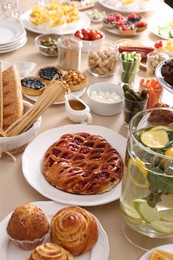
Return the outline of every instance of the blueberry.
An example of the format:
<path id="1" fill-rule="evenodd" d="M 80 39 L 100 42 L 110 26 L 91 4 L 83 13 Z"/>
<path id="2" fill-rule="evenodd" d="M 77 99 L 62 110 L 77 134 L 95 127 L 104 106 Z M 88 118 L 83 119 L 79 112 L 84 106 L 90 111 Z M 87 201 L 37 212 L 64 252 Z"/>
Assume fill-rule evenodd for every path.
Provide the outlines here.
<path id="1" fill-rule="evenodd" d="M 45 86 L 44 82 L 41 81 L 41 80 L 33 78 L 25 78 L 21 80 L 21 84 L 22 86 L 27 87 L 33 89 L 40 89 L 44 87 Z"/>
<path id="2" fill-rule="evenodd" d="M 48 68 L 44 68 L 40 69 L 39 74 L 40 77 L 46 80 L 52 80 L 57 73 L 58 77 L 55 79 L 59 80 L 62 76 L 62 73 L 55 67 L 46 67 Z"/>

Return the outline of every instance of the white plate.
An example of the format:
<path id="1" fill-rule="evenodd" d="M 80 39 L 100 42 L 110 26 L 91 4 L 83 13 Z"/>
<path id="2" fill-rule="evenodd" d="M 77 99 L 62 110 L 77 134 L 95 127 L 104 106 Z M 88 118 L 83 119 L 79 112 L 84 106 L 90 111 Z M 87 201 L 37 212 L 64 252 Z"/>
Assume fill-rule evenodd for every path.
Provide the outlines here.
<path id="1" fill-rule="evenodd" d="M 173 253 L 173 244 L 169 244 L 165 245 L 159 246 L 150 250 L 143 255 L 139 260 L 150 260 L 151 258 L 152 253 L 156 248 L 159 249 L 167 251 L 171 253 Z"/>
<path id="2" fill-rule="evenodd" d="M 0 48 L 0 53 L 5 53 L 16 50 L 22 47 L 26 44 L 27 40 L 26 36 L 23 40 L 22 38 L 22 41 L 20 43 L 16 44 L 15 45 L 8 48 L 1 50 Z"/>
<path id="3" fill-rule="evenodd" d="M 153 25 L 152 31 L 155 35 L 163 39 L 170 40 L 172 39 L 173 41 L 173 37 L 167 37 L 161 34 L 159 34 L 158 30 L 158 26 L 165 26 L 169 23 L 166 23 L 162 24 L 158 24 L 154 26 Z M 172 30 L 173 32 L 173 27 Z"/>
<path id="4" fill-rule="evenodd" d="M 165 60 L 161 62 L 157 67 L 155 71 L 155 74 L 156 78 L 161 85 L 170 92 L 173 93 L 173 86 L 172 86 L 166 82 L 161 74 L 161 68 L 162 66 L 165 62 Z"/>
<path id="5" fill-rule="evenodd" d="M 156 3 L 158 6 L 158 0 L 151 0 L 147 3 L 148 2 L 144 2 L 144 4 L 141 4 L 141 0 L 136 2 L 140 2 L 139 3 L 127 4 L 122 4 L 120 0 L 99 0 L 98 2 L 103 6 L 106 8 L 110 9 L 114 11 L 127 13 L 138 12 L 147 12 L 151 11 L 155 9 Z"/>
<path id="6" fill-rule="evenodd" d="M 23 174 L 28 183 L 36 190 L 44 196 L 55 201 L 62 203 L 69 204 L 73 204 L 83 206 L 92 206 L 105 204 L 113 201 L 119 199 L 121 190 L 121 182 L 110 191 L 102 194 L 94 195 L 77 195 L 65 192 L 57 189 L 48 183 L 44 177 L 41 171 L 41 166 L 43 157 L 45 153 L 49 146 L 59 139 L 63 134 L 69 133 L 84 132 L 88 132 L 92 134 L 98 134 L 102 136 L 119 152 L 123 159 L 125 154 L 126 144 L 126 139 L 114 131 L 104 127 L 91 125 L 75 124 L 77 125 L 67 125 L 57 128 L 51 129 L 41 134 L 34 139 L 33 142 L 28 145 L 22 157 L 22 166 Z"/>
<path id="7" fill-rule="evenodd" d="M 9 21 L 9 20 L 2 19 L 1 21 L 0 19 L 0 47 L 5 46 L 8 44 L 12 44 L 16 42 L 19 39 L 25 35 L 25 30 L 22 25 L 13 21 Z"/>
<path id="8" fill-rule="evenodd" d="M 89 18 L 85 13 L 79 12 L 80 14 L 80 19 L 77 21 L 72 23 L 66 24 L 60 26 L 52 27 L 53 28 L 49 27 L 48 29 L 42 29 L 41 25 L 40 27 L 39 25 L 38 27 L 31 23 L 29 19 L 30 15 L 30 14 L 32 10 L 29 10 L 25 12 L 20 16 L 20 21 L 23 26 L 30 31 L 41 34 L 54 33 L 62 35 L 75 33 L 75 31 L 83 28 L 87 28 L 90 24 L 90 20 Z"/>
<path id="9" fill-rule="evenodd" d="M 1 232 L 0 241 L 0 245 L 1 259 L 4 260 L 22 260 L 27 259 L 32 251 L 25 251 L 21 249 L 16 247 L 9 239 L 6 230 L 7 224 L 11 216 L 11 212 L 0 224 L 0 234 Z M 109 251 L 109 245 L 107 235 L 97 218 L 95 217 L 97 223 L 99 234 L 98 240 L 97 241 L 95 245 L 92 249 L 92 250 L 80 256 L 73 258 L 76 260 L 93 260 L 97 259 L 102 260 L 106 260 L 108 259 Z M 38 207 L 45 213 L 49 220 L 62 208 L 69 206 L 67 205 L 59 204 L 55 202 L 51 201 L 40 201 L 38 202 L 33 202 L 32 204 L 37 206 Z M 43 242 L 44 243 L 49 241 L 49 233 L 45 238 Z"/>
<path id="10" fill-rule="evenodd" d="M 87 88 L 84 88 L 78 91 L 72 92 L 72 94 L 78 97 L 80 97 L 85 93 L 86 89 Z M 32 101 L 38 101 L 36 100 L 40 97 L 38 96 L 33 96 L 25 94 L 23 95 Z M 64 101 L 55 102 L 52 104 L 64 104 L 65 103 L 65 99 Z"/>

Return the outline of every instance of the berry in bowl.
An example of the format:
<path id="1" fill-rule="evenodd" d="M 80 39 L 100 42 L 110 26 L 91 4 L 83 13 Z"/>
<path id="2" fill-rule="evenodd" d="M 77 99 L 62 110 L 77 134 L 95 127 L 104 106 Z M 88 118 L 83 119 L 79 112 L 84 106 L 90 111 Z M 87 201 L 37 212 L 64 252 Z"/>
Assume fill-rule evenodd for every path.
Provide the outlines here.
<path id="1" fill-rule="evenodd" d="M 82 52 L 88 52 L 89 47 L 94 43 L 97 41 L 97 43 L 101 43 L 105 38 L 105 34 L 102 32 L 98 30 L 94 29 L 86 29 L 82 28 L 84 29 L 78 30 L 74 33 L 74 36 L 81 40 L 83 45 L 82 50 Z"/>

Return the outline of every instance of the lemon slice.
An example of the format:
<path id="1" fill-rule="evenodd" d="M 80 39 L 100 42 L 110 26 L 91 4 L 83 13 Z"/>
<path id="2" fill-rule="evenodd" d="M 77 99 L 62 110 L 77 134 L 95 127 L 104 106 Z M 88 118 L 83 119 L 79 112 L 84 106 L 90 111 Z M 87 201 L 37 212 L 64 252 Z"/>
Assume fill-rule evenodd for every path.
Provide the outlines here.
<path id="1" fill-rule="evenodd" d="M 159 213 L 161 220 L 168 221 L 169 222 L 173 222 L 173 209 L 169 209 L 165 210 L 159 211 Z"/>
<path id="2" fill-rule="evenodd" d="M 149 187 L 149 183 L 146 176 L 147 176 L 148 172 L 146 168 L 145 169 L 145 164 L 138 158 L 134 158 L 136 159 L 130 159 L 128 165 L 128 169 L 129 175 L 134 185 L 141 188 L 147 188 Z"/>
<path id="3" fill-rule="evenodd" d="M 122 3 L 123 4 L 129 4 L 134 2 L 134 0 L 123 0 Z"/>
<path id="4" fill-rule="evenodd" d="M 125 217 L 130 223 L 135 224 L 139 224 L 143 221 L 142 220 L 140 216 L 134 208 L 132 204 L 132 206 L 127 203 L 128 202 L 122 201 L 121 200 L 121 205 L 120 203 L 121 209 L 125 215 Z"/>
<path id="5" fill-rule="evenodd" d="M 156 126 L 152 128 L 148 131 L 162 130 L 169 131 L 173 131 L 173 128 L 172 127 L 162 126 Z"/>
<path id="6" fill-rule="evenodd" d="M 164 154 L 168 156 L 173 156 L 173 147 L 172 147 L 168 149 L 167 149 Z"/>
<path id="7" fill-rule="evenodd" d="M 141 140 L 143 144 L 151 148 L 157 149 L 161 149 L 164 148 L 169 141 L 168 135 L 166 131 L 164 130 L 155 130 L 151 129 L 153 130 L 146 131 L 141 134 Z"/>
<path id="8" fill-rule="evenodd" d="M 173 260 L 173 254 L 164 250 L 156 249 L 155 249 L 152 254 L 151 256 L 151 260 L 167 260 L 165 259 L 169 260 Z"/>
<path id="9" fill-rule="evenodd" d="M 135 199 L 133 202 L 133 204 L 135 208 L 143 220 L 149 223 L 153 222 L 154 221 L 159 220 L 160 218 L 159 214 L 156 208 L 151 208 L 153 207 L 148 206 L 147 201 L 143 199 Z"/>
<path id="10" fill-rule="evenodd" d="M 153 229 L 161 233 L 168 234 L 173 234 L 173 222 L 169 222 L 161 220 L 159 220 L 151 222 L 151 227 L 152 225 Z"/>

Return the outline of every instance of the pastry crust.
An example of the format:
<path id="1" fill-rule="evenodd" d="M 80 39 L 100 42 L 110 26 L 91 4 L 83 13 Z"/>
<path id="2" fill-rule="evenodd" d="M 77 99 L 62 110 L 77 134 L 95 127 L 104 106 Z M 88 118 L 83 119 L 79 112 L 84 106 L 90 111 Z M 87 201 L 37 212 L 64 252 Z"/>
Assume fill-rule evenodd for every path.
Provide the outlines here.
<path id="1" fill-rule="evenodd" d="M 46 86 L 45 82 L 42 81 L 36 77 L 33 77 L 29 76 L 24 78 L 21 80 L 22 89 L 22 93 L 25 94 L 33 96 L 37 96 L 41 95 L 44 90 Z M 25 86 L 23 83 L 24 79 L 25 80 L 29 79 L 27 80 L 33 80 L 33 85 L 35 85 L 36 87 Z M 36 88 L 37 86 L 36 83 L 37 81 L 40 82 L 38 81 L 42 82 L 42 86 L 39 87 L 41 88 Z"/>
<path id="2" fill-rule="evenodd" d="M 66 134 L 62 136 L 59 140 L 50 146 L 46 152 L 43 159 L 43 173 L 47 181 L 53 186 L 61 190 L 72 193 L 77 194 L 98 194 L 103 193 L 110 190 L 119 183 L 122 177 L 123 171 L 123 162 L 121 157 L 117 150 L 112 147 L 102 136 L 89 134 L 90 133 L 80 132 L 78 133 L 70 134 Z"/>
<path id="3" fill-rule="evenodd" d="M 23 105 L 22 90 L 19 73 L 15 65 L 13 65 L 3 71 L 2 75 L 3 83 L 3 129 L 5 129 L 11 125 L 18 119 L 23 115 Z"/>
<path id="4" fill-rule="evenodd" d="M 51 221 L 51 232 L 50 236 L 53 243 L 57 243 L 66 249 L 70 252 L 75 256 L 80 255 L 92 249 L 96 242 L 98 238 L 98 230 L 95 218 L 89 212 L 82 208 L 75 206 L 70 206 L 65 208 L 64 208 L 57 212 L 53 217 Z"/>
<path id="5" fill-rule="evenodd" d="M 38 246 L 32 251 L 30 256 L 28 260 L 63 260 L 74 260 L 74 258 L 72 254 L 60 246 L 54 243 L 51 243 L 49 242 Z"/>

